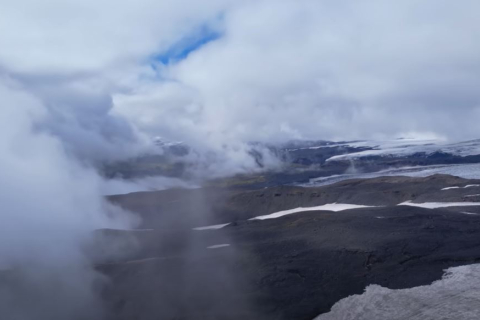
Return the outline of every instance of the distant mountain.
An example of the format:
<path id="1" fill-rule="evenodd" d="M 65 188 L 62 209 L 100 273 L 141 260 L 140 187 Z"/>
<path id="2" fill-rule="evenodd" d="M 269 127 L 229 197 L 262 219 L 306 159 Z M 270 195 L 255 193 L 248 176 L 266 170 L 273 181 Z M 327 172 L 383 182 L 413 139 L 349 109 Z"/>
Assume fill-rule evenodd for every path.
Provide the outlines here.
<path id="1" fill-rule="evenodd" d="M 397 139 L 384 141 L 361 140 L 340 142 L 320 140 L 297 140 L 276 144 L 256 142 L 249 143 L 247 152 L 257 166 L 255 172 L 246 172 L 232 177 L 226 172 L 224 177 L 202 181 L 209 185 L 217 185 L 253 188 L 288 184 L 307 183 L 313 179 L 345 174 L 372 173 L 414 167 L 426 167 L 444 165 L 463 165 L 480 163 L 480 140 L 475 140 L 453 143 L 445 143 L 436 140 Z M 217 165 L 224 161 L 224 155 L 210 152 L 206 155 L 183 142 L 175 142 L 158 139 L 154 141 L 157 151 L 126 161 L 105 164 L 102 170 L 107 177 L 119 176 L 128 179 L 149 176 L 163 176 L 189 179 L 192 175 L 198 177 L 204 167 Z M 266 153 L 279 161 L 281 166 L 273 168 L 266 165 L 265 157 Z"/>

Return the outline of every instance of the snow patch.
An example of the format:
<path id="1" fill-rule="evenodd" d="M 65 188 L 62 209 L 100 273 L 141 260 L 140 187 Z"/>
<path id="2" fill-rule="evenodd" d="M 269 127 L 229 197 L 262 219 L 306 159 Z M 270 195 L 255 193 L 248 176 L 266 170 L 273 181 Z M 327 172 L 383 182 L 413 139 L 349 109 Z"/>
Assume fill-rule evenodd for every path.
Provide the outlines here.
<path id="1" fill-rule="evenodd" d="M 223 228 L 231 223 L 227 223 L 225 224 L 212 225 L 208 226 L 198 227 L 193 228 L 193 230 L 199 231 L 210 230 L 217 230 Z"/>
<path id="2" fill-rule="evenodd" d="M 455 186 L 454 187 L 450 187 L 442 188 L 441 191 L 454 189 L 458 189 L 461 187 Z"/>
<path id="3" fill-rule="evenodd" d="M 149 257 L 151 258 L 147 258 L 135 260 L 130 260 L 125 262 L 125 264 L 135 264 L 149 262 L 161 260 L 165 260 L 168 258 L 164 257 Z"/>
<path id="4" fill-rule="evenodd" d="M 351 160 L 369 156 L 404 156 L 420 152 L 435 152 L 430 149 L 438 150 L 440 146 L 436 145 L 441 141 L 434 139 L 427 140 L 421 139 L 394 139 L 396 140 L 373 141 L 368 140 L 345 144 L 345 146 L 356 147 L 372 148 L 372 150 L 367 150 L 341 155 L 333 156 L 325 161 L 336 161 Z"/>
<path id="5" fill-rule="evenodd" d="M 417 153 L 433 154 L 437 152 L 446 153 L 463 157 L 480 154 L 480 140 L 475 140 L 452 143 L 448 144 L 440 140 L 402 139 L 396 139 L 398 140 L 375 141 L 364 141 L 345 144 L 346 146 L 355 147 L 369 147 L 374 149 L 342 155 L 333 156 L 325 161 L 340 161 L 357 159 L 369 156 L 379 156 L 383 157 L 394 156 L 408 156 Z"/>
<path id="6" fill-rule="evenodd" d="M 330 204 L 327 204 L 314 207 L 301 207 L 277 212 L 266 215 L 258 216 L 248 220 L 261 220 L 277 218 L 299 212 L 314 211 L 320 210 L 329 211 L 334 211 L 334 212 L 352 209 L 360 208 L 373 207 L 371 206 L 360 205 L 350 204 L 343 204 L 334 203 Z"/>
<path id="7" fill-rule="evenodd" d="M 382 320 L 386 319 L 433 320 L 444 319 L 471 320 L 480 319 L 480 264 L 449 268 L 442 279 L 429 285 L 405 289 L 394 290 L 375 285 L 368 286 L 363 294 L 351 296 L 341 300 L 334 305 L 330 312 L 319 316 L 314 320 Z"/>
<path id="8" fill-rule="evenodd" d="M 209 249 L 216 249 L 221 248 L 228 247 L 231 245 L 229 244 L 219 244 L 217 245 L 213 245 L 206 248 Z"/>
<path id="9" fill-rule="evenodd" d="M 310 187 L 314 187 L 328 185 L 338 182 L 351 179 L 368 179 L 386 176 L 399 176 L 422 177 L 427 177 L 436 174 L 446 174 L 467 179 L 480 179 L 480 164 L 456 164 L 452 165 L 439 165 L 407 167 L 388 169 L 377 172 L 371 173 L 349 174 L 335 175 L 324 177 L 313 178 L 307 183 L 298 184 L 299 186 Z"/>
<path id="10" fill-rule="evenodd" d="M 476 184 L 471 184 L 473 185 L 467 185 L 463 187 L 456 186 L 450 187 L 448 187 L 441 189 L 442 191 L 445 190 L 456 189 L 463 188 L 463 189 L 467 188 L 476 187 L 480 187 L 480 185 Z"/>
<path id="11" fill-rule="evenodd" d="M 480 202 L 434 202 L 418 203 L 414 203 L 410 201 L 408 201 L 398 204 L 399 206 L 403 205 L 404 206 L 411 206 L 425 208 L 431 209 L 449 207 L 473 206 L 480 206 Z"/>

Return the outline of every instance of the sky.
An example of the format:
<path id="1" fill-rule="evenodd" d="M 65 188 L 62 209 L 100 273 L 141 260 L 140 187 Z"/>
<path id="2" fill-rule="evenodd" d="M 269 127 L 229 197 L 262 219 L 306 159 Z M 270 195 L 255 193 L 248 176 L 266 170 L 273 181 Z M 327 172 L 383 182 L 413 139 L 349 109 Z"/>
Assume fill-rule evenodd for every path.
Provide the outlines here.
<path id="1" fill-rule="evenodd" d="M 40 99 L 50 112 L 41 126 L 61 139 L 71 151 L 84 158 L 106 158 L 125 157 L 156 136 L 170 140 L 187 142 L 200 148 L 215 149 L 251 141 L 277 142 L 292 139 L 331 139 L 394 138 L 406 136 L 427 136 L 457 140 L 478 138 L 480 133 L 476 122 L 479 116 L 480 26 L 476 14 L 480 8 L 478 1 L 399 1 L 268 0 L 250 1 L 206 0 L 201 2 L 188 0 L 170 1 L 145 0 L 113 2 L 44 0 L 2 1 L 0 20 L 0 80 Z"/>

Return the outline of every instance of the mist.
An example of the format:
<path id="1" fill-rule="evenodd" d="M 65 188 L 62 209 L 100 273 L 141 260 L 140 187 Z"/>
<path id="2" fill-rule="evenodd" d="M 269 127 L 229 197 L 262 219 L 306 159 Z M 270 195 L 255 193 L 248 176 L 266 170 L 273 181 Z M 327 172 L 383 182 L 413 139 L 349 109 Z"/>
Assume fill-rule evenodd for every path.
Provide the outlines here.
<path id="1" fill-rule="evenodd" d="M 104 201 L 100 191 L 102 181 L 96 172 L 70 156 L 58 139 L 47 132 L 39 131 L 37 124 L 48 116 L 48 110 L 39 100 L 18 88 L 14 84 L 3 81 L 0 85 L 1 106 L 0 111 L 0 168 L 0 196 L 2 222 L 0 226 L 0 301 L 1 317 L 7 319 L 101 319 L 103 311 L 97 295 L 103 279 L 94 270 L 83 248 L 90 240 L 93 230 L 108 227 L 127 228 L 133 220 L 127 215 L 114 214 Z"/>

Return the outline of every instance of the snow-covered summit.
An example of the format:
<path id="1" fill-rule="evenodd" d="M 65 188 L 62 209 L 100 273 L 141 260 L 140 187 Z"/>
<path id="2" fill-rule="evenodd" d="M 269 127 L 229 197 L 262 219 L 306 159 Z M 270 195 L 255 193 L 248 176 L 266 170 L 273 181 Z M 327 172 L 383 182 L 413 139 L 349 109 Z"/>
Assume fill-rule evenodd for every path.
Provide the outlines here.
<path id="1" fill-rule="evenodd" d="M 389 157 L 399 157 L 422 153 L 426 155 L 431 155 L 435 153 L 444 153 L 462 157 L 476 155 L 480 155 L 480 139 L 461 142 L 449 143 L 440 140 L 400 139 L 395 140 L 375 141 L 369 140 L 343 144 L 344 146 L 370 148 L 372 149 L 341 155 L 336 155 L 326 160 L 329 161 L 338 161 L 351 160 L 374 156 Z"/>

